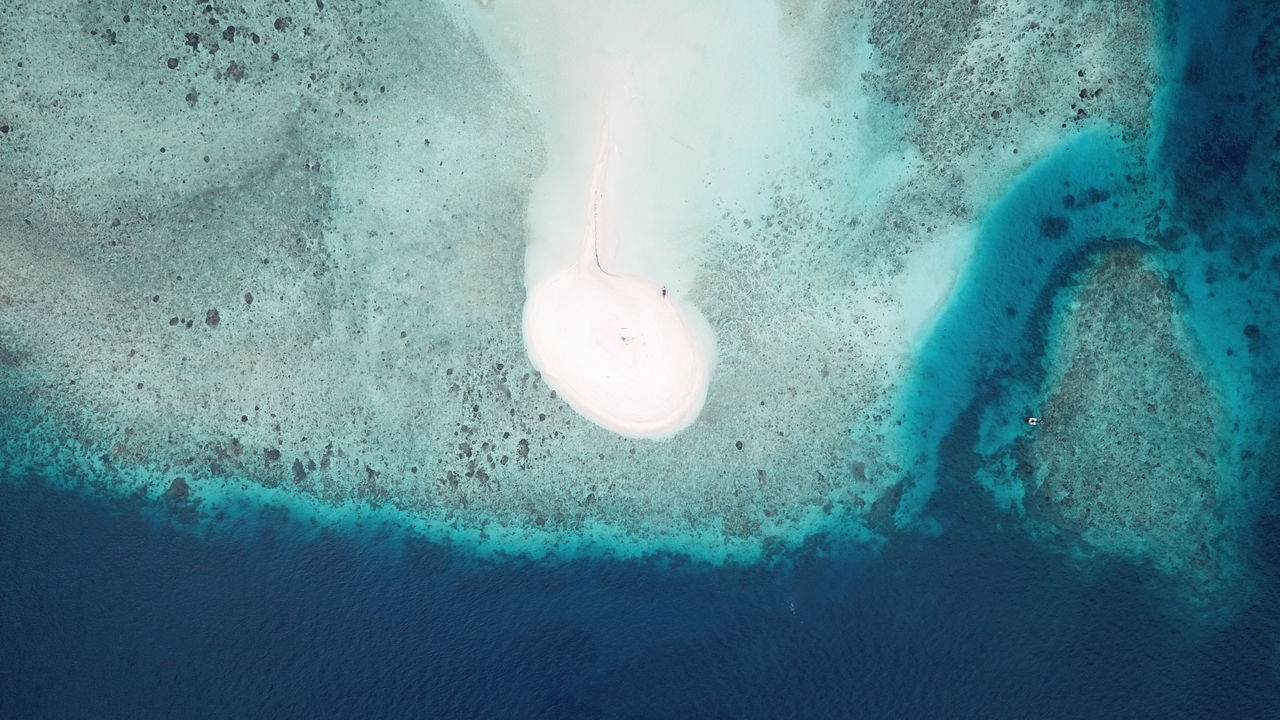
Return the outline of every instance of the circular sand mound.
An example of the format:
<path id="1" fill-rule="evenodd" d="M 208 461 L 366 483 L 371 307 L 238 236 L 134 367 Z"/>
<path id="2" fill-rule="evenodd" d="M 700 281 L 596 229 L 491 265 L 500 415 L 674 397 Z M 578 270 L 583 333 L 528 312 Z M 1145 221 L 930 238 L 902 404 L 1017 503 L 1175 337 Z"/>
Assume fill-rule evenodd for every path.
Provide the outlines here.
<path id="1" fill-rule="evenodd" d="M 707 352 L 680 308 L 662 286 L 640 278 L 606 273 L 599 261 L 601 199 L 610 149 L 607 132 L 603 133 L 593 168 L 585 229 L 576 261 L 532 287 L 524 311 L 523 331 L 530 358 L 549 386 L 558 392 L 578 413 L 613 431 L 632 437 L 667 437 L 689 425 L 698 416 L 705 399 L 708 382 Z"/>

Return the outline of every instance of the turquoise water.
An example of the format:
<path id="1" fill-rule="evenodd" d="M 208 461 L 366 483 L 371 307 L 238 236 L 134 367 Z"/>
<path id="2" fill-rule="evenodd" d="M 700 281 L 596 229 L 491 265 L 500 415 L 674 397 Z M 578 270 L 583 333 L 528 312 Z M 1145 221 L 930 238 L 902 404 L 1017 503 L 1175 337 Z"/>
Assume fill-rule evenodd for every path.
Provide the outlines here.
<path id="1" fill-rule="evenodd" d="M 530 201 L 548 164 L 547 114 L 497 54 L 468 30 L 487 21 L 481 6 L 396 3 L 149 7 L 14 3 L 0 10 L 0 51 L 12 75 L 0 102 L 0 364 L 0 715 L 19 717 L 134 716 L 697 716 L 1266 717 L 1280 709 L 1280 623 L 1275 555 L 1280 366 L 1279 16 L 1266 3 L 1074 3 L 1042 13 L 986 2 L 924 9 L 859 3 L 803 10 L 751 31 L 798 47 L 793 106 L 775 108 L 788 143 L 757 158 L 702 132 L 715 117 L 696 117 L 670 137 L 705 143 L 724 176 L 672 178 L 668 188 L 708 188 L 680 217 L 690 238 L 645 258 L 649 272 L 683 252 L 673 288 L 707 315 L 719 349 L 705 410 L 688 430 L 663 443 L 620 438 L 579 417 L 532 372 L 519 334 Z M 739 22 L 773 17 L 763 4 Z"/>
<path id="2" fill-rule="evenodd" d="M 904 432 L 911 446 L 923 448 L 916 479 L 901 510 L 914 515 L 934 489 L 943 438 L 955 432 L 969 435 L 973 417 L 964 417 L 990 398 L 997 378 L 1017 373 L 1021 379 L 1034 372 L 1045 341 L 1045 324 L 1053 294 L 1085 254 L 1136 241 L 1143 209 L 1132 187 L 1134 153 L 1105 126 L 1070 137 L 1021 175 L 988 214 L 979 227 L 977 248 L 943 316 L 916 357 L 917 368 L 901 402 Z M 1013 406 L 999 411 L 1001 425 L 1022 427 L 1024 418 L 1038 414 L 1031 405 Z"/>

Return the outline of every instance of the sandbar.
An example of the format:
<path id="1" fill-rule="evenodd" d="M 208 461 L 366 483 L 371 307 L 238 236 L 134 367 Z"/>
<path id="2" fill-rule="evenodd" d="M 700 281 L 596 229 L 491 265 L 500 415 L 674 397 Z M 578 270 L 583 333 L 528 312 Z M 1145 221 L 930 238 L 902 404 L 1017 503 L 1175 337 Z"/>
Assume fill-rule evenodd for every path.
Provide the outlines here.
<path id="1" fill-rule="evenodd" d="M 601 233 L 606 174 L 612 148 L 607 130 L 602 131 L 585 208 L 585 227 L 576 261 L 531 287 L 524 310 L 523 329 L 528 354 L 546 383 L 578 412 L 603 427 L 626 436 L 658 438 L 671 436 L 694 421 L 704 405 L 709 379 L 709 339 L 697 331 L 690 317 L 663 285 L 641 277 L 610 273 L 600 264 L 601 244 L 615 240 Z"/>

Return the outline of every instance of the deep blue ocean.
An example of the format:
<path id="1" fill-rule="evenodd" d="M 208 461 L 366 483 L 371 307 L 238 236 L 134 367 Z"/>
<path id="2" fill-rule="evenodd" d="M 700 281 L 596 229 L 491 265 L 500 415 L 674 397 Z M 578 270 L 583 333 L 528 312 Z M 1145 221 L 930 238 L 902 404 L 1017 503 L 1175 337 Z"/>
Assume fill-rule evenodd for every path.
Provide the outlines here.
<path id="1" fill-rule="evenodd" d="M 711 568 L 668 556 L 638 560 L 492 561 L 377 526 L 322 532 L 276 508 L 199 527 L 148 501 L 55 489 L 35 479 L 14 476 L 0 481 L 0 718 L 577 718 L 843 718 L 1280 718 L 1280 498 L 1275 480 L 1280 442 L 1262 443 L 1264 481 L 1255 501 L 1256 519 L 1241 540 L 1244 576 L 1238 601 L 1222 612 L 1183 601 L 1168 579 L 1147 565 L 1102 557 L 1081 562 L 1035 543 L 973 478 L 974 408 L 957 399 L 956 418 L 937 443 L 938 483 L 926 506 L 931 530 L 897 534 L 882 548 L 814 547 L 765 565 Z M 1280 129 L 1263 126 L 1252 98 L 1275 76 L 1257 60 L 1260 32 L 1280 48 L 1280 30 L 1251 25 L 1269 17 L 1260 1 L 1167 5 L 1172 21 L 1167 41 L 1186 57 L 1187 73 L 1168 93 L 1158 161 L 1178 187 L 1168 218 L 1191 231 L 1168 252 L 1225 247 L 1245 267 L 1275 248 L 1275 159 L 1255 150 Z M 996 347 L 1022 342 L 1022 328 L 997 323 L 969 330 Z M 974 384 L 990 381 L 990 373 L 965 370 Z M 978 386 L 963 397 L 984 397 Z"/>
<path id="2" fill-rule="evenodd" d="M 1264 586 L 1238 616 L 1222 626 L 1184 615 L 1140 566 L 1095 564 L 1085 573 L 1033 545 L 1019 530 L 1002 531 L 988 498 L 943 487 L 935 501 L 945 532 L 934 539 L 899 542 L 873 558 L 799 556 L 781 567 L 705 570 L 655 560 L 636 562 L 584 561 L 562 566 L 474 566 L 441 546 L 369 534 L 306 540 L 308 529 L 271 515 L 223 536 L 200 537 L 171 528 L 125 500 L 115 504 L 36 486 L 0 488 L 0 648 L 0 716 L 10 718 L 273 717 L 713 717 L 1274 718 L 1280 705 L 1280 516 L 1268 514 L 1257 527 L 1253 568 Z"/>

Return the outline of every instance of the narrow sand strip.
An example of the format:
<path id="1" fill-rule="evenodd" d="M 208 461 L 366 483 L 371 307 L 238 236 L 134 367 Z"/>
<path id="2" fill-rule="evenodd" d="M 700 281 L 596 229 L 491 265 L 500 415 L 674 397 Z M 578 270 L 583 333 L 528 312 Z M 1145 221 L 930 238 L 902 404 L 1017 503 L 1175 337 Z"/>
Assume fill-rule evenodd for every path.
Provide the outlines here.
<path id="1" fill-rule="evenodd" d="M 606 128 L 602 135 L 592 173 L 585 230 L 576 262 L 550 275 L 531 289 L 524 310 L 524 335 L 530 358 L 547 383 L 579 413 L 610 430 L 632 437 L 663 437 L 672 435 L 690 424 L 700 412 L 706 396 L 709 375 L 707 342 L 700 339 L 678 304 L 663 286 L 641 278 L 608 273 L 600 264 L 600 244 L 610 239 L 598 237 L 605 177 L 611 149 Z"/>

